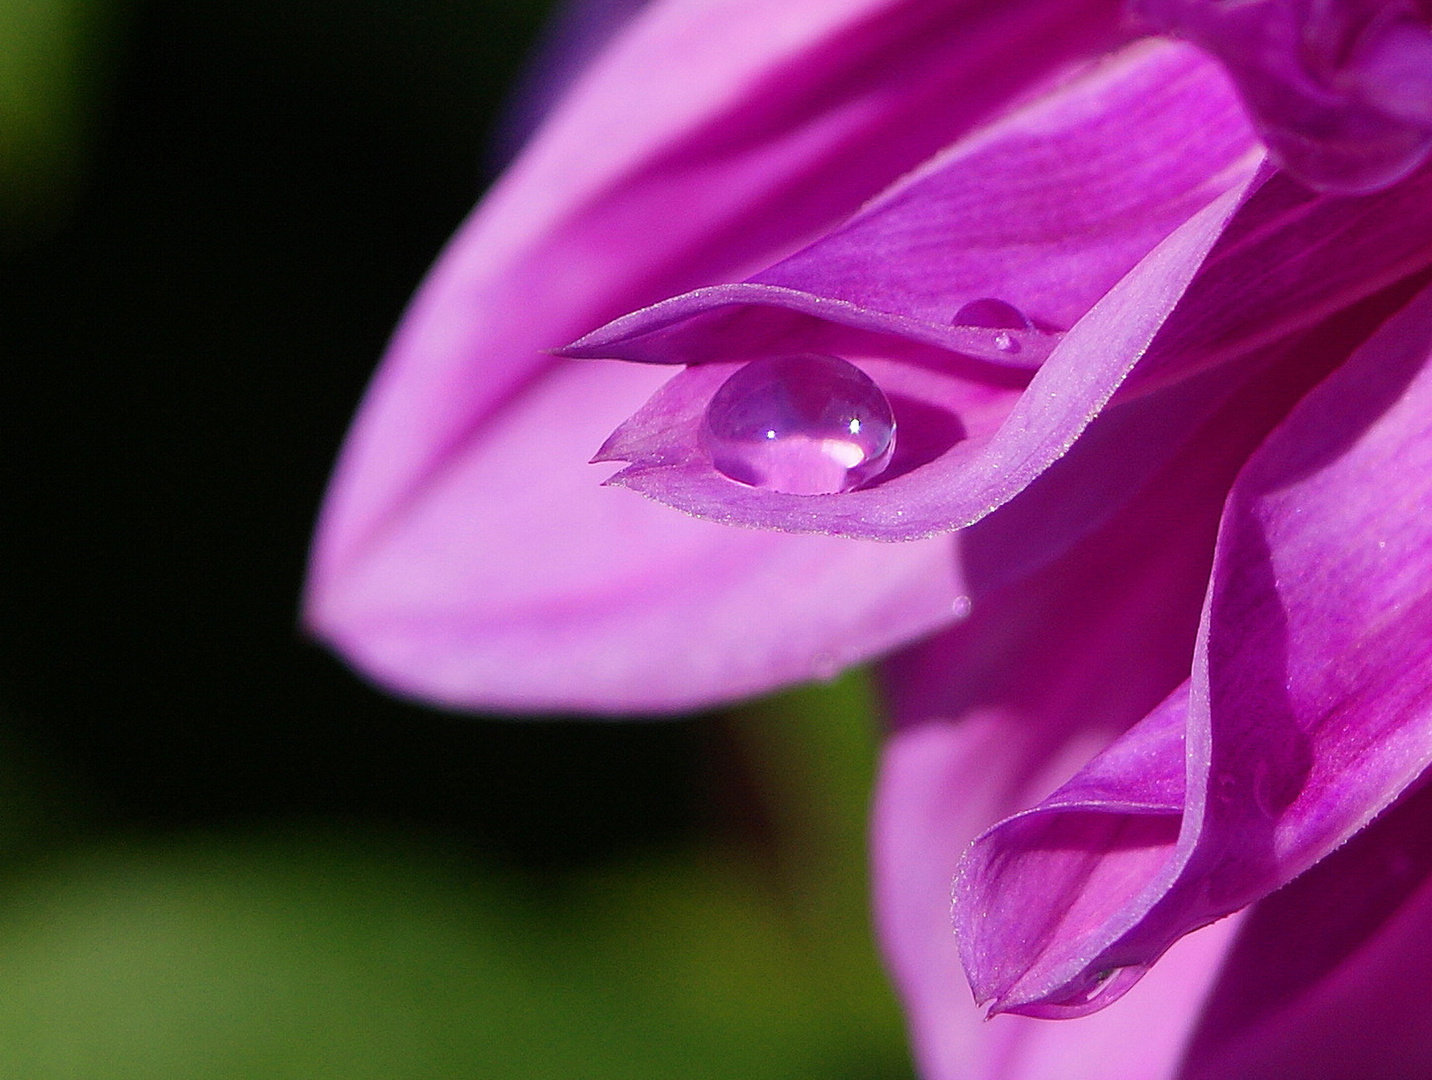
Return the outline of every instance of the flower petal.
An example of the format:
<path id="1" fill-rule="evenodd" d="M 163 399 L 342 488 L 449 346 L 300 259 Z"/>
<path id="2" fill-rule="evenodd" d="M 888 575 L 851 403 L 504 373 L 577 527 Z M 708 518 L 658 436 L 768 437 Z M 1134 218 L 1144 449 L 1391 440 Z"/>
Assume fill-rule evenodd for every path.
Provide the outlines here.
<path id="1" fill-rule="evenodd" d="M 1414 0 L 1257 0 L 1241 3 L 1218 3 L 1211 0 L 1139 0 L 1136 5 L 1155 26 L 1195 42 L 1217 55 L 1230 71 L 1276 161 L 1307 183 L 1324 191 L 1351 194 L 1382 189 L 1406 177 L 1432 154 L 1432 28 Z"/>
<path id="2" fill-rule="evenodd" d="M 1217 865 L 1202 883 L 1209 903 L 1236 905 L 1283 884 L 1340 845 L 1404 790 L 1432 760 L 1432 514 L 1432 361 L 1432 288 L 1391 319 L 1299 407 L 1250 461 L 1232 491 L 1222 527 L 1208 606 L 1204 678 L 1195 677 L 1192 701 L 1209 712 L 1206 749 L 1209 771 L 1198 857 Z M 1205 795 L 1190 789 L 1191 813 Z"/>
<path id="3" fill-rule="evenodd" d="M 958 314 L 970 302 L 994 296 L 1021 310 L 1036 326 L 1065 331 L 1081 318 L 1135 265 L 1186 219 L 1244 180 L 1256 162 L 1254 141 L 1221 69 L 1189 46 L 1142 41 L 1107 59 L 1084 76 L 969 137 L 892 187 L 842 227 L 746 282 L 667 301 L 601 329 L 571 347 L 573 354 L 684 364 L 740 357 L 742 318 L 761 319 L 762 311 L 731 313 L 713 344 L 705 327 L 687 325 L 699 313 L 739 304 L 780 306 L 814 315 L 833 307 L 832 319 L 864 329 L 894 331 L 961 353 L 969 346 Z M 731 339 L 736 353 L 709 350 Z"/>
<path id="4" fill-rule="evenodd" d="M 1150 881 L 1164 881 L 1175 860 L 1184 801 L 1184 730 L 1187 722 L 1188 694 L 1186 683 L 1143 721 L 1036 808 L 1012 816 L 975 842 L 956 877 L 956 923 L 963 961 L 978 1001 L 993 1001 L 993 1010 L 1047 1018 L 1067 1018 L 1089 1014 L 1119 998 L 1146 972 L 1148 965 L 1107 963 L 1091 970 L 1091 958 L 1103 956 L 1112 919 L 1132 921 L 1147 911 Z"/>
<path id="5" fill-rule="evenodd" d="M 949 927 L 950 884 L 962 850 L 997 821 L 1024 809 L 1073 776 L 1083 763 L 1164 701 L 1187 677 L 1221 504 L 1248 451 L 1288 405 L 1272 369 L 1204 420 L 1202 436 L 1162 466 L 1155 477 L 1064 557 L 975 598 L 965 623 L 886 662 L 881 671 L 897 729 L 889 741 L 877 794 L 874 838 L 880 935 L 913 1018 L 921 1052 L 945 1063 L 934 1075 L 960 1075 L 955 1065 L 973 1010 L 956 977 L 956 940 Z M 1000 896 L 969 896 L 967 886 L 955 912 L 966 951 L 974 944 L 970 976 L 980 997 L 990 993 L 986 959 L 998 966 L 1006 920 L 990 915 Z M 1149 778 L 1136 800 L 1162 816 L 1181 805 L 1182 759 L 1175 737 L 1171 772 L 1151 770 L 1150 745 L 1104 773 Z M 958 536 L 965 564 L 992 565 L 999 553 L 974 551 L 1001 538 L 970 529 Z M 1097 773 L 1084 776 L 1086 796 L 1097 789 Z M 1179 400 L 1170 397 L 1164 407 L 1175 413 Z M 1223 436 L 1207 448 L 1211 430 Z"/>
<path id="6" fill-rule="evenodd" d="M 405 317 L 344 449 L 315 544 L 305 620 L 365 672 L 398 691 L 463 706 L 663 711 L 744 695 L 867 657 L 947 620 L 956 586 L 947 548 L 938 543 L 885 550 L 862 544 L 732 533 L 597 486 L 599 472 L 584 463 L 594 445 L 656 387 L 655 373 L 557 360 L 545 351 L 632 307 L 769 264 L 836 223 L 899 175 L 1014 98 L 1032 92 L 1113 35 L 1114 4 L 1015 0 L 993 5 L 967 0 L 791 0 L 777 15 L 761 0 L 673 0 L 648 7 L 579 80 L 532 145 L 454 240 Z"/>
<path id="7" fill-rule="evenodd" d="M 1087 739 L 1062 733 L 1051 737 L 1039 726 L 987 716 L 956 722 L 917 722 L 892 734 L 883 752 L 873 830 L 878 926 L 882 943 L 909 1014 L 913 1049 L 924 1080 L 1169 1080 L 1176 1072 L 1182 1049 L 1236 924 L 1229 920 L 1180 942 L 1136 990 L 1107 1011 L 1074 1024 L 1053 1024 L 1013 1015 L 986 1021 L 970 999 L 950 923 L 950 883 L 960 851 L 989 824 L 1031 798 L 1060 773 L 1077 766 Z"/>
<path id="8" fill-rule="evenodd" d="M 1216 68 L 1181 46 L 1141 45 L 1086 78 L 994 127 L 884 197 L 848 227 L 746 284 L 709 289 L 642 311 L 576 343 L 572 352 L 697 363 L 663 389 L 658 401 L 609 439 L 601 457 L 633 462 L 611 480 L 700 516 L 754 526 L 888 540 L 920 538 L 966 525 L 1008 499 L 1064 452 L 1138 361 L 1238 205 L 1257 159 L 1242 118 Z M 795 496 L 738 486 L 714 470 L 695 439 L 703 408 L 716 384 L 702 366 L 781 351 L 839 351 L 869 371 L 959 436 L 930 440 L 935 459 L 861 490 L 824 497 Z M 947 323 L 963 304 L 984 295 L 1012 302 L 1049 327 L 1068 330 L 1027 384 L 1028 372 L 968 359 L 970 330 Z"/>
<path id="9" fill-rule="evenodd" d="M 978 838 L 964 859 L 956 888 L 956 922 L 966 969 L 977 999 L 1042 1015 L 1078 1015 L 1110 1001 L 1118 987 L 1103 984 L 1092 962 L 1107 942 L 1112 922 L 1127 928 L 1147 907 L 1148 882 L 1172 864 L 1183 800 L 1185 757 L 1183 741 L 1194 634 L 1190 614 L 1179 653 L 1167 653 L 1163 703 L 1039 806 L 1014 815 Z M 1344 328 L 1337 321 L 1258 353 L 1258 363 L 1208 373 L 1108 410 L 1047 479 L 1074 483 L 1115 505 L 1092 515 L 1098 526 L 1038 576 L 1061 581 L 1103 547 L 1117 553 L 1097 562 L 1103 603 L 1127 589 L 1126 604 L 1144 604 L 1161 618 L 1204 591 L 1218 516 L 1229 487 L 1249 453 L 1301 395 L 1365 334 L 1366 315 Z M 1042 480 L 999 513 L 960 535 L 972 593 L 1022 579 L 1030 559 L 1049 554 L 1050 540 L 1020 541 L 1022 529 L 1051 534 L 1065 544 L 1081 534 L 1085 506 L 1077 500 L 1062 502 Z M 1065 649 L 1095 671 L 1108 661 L 1084 644 L 1089 635 L 1062 615 L 1064 600 L 1048 616 Z M 1137 658 L 1145 656 L 1154 616 L 1147 611 L 1122 646 Z M 1095 1004 L 1064 986 L 1082 974 L 1104 991 Z M 1154 464 L 1127 474 L 1118 472 L 1129 458 Z M 1047 644 L 1020 663 L 1045 665 Z M 1069 989 L 1054 1007 L 1044 1000 L 1053 988 Z M 1116 499 L 1097 480 L 1113 472 Z M 1118 489 L 1141 478 L 1132 499 Z M 1150 583 L 1146 567 L 1163 567 Z M 1013 525 L 1002 523 L 1007 510 L 1015 514 Z M 1128 679 L 1107 669 L 1104 679 Z"/>
<path id="10" fill-rule="evenodd" d="M 1422 787 L 1290 885 L 1261 901 L 1247 915 L 1189 1049 L 1181 1080 L 1217 1080 L 1232 1076 L 1277 1080 L 1333 1080 L 1345 1077 L 1418 1076 L 1432 1074 L 1432 1039 L 1428 1038 L 1427 1015 L 1432 1003 L 1432 830 L 1432 788 Z"/>
<path id="11" fill-rule="evenodd" d="M 878 930 L 912 1023 L 917 1054 L 930 1077 L 1043 1077 L 1053 1080 L 1106 1075 L 1115 1059 L 1080 1057 L 1080 1051 L 1138 1025 L 1146 1028 L 1136 1050 L 1116 1055 L 1131 1080 L 1167 1077 L 1227 930 L 1203 937 L 1151 990 L 1137 992 L 1091 1025 L 1060 1026 L 1058 1035 L 1030 1020 L 1002 1017 L 985 1025 L 965 992 L 956 938 L 950 928 L 950 885 L 963 850 L 994 823 L 1027 807 L 1071 777 L 1095 753 L 1160 704 L 1186 678 L 1221 502 L 1248 448 L 1269 425 L 1279 398 L 1252 405 L 1261 394 L 1247 389 L 1206 425 L 1227 435 L 1211 454 L 1193 450 L 1174 456 L 1136 496 L 1059 560 L 975 599 L 967 622 L 886 662 L 881 671 L 897 729 L 887 742 L 877 793 L 873 834 Z M 1001 898 L 982 895 L 975 901 L 957 896 L 956 916 L 967 948 L 975 924 L 994 946 L 1003 922 L 981 920 Z M 1182 783 L 1182 755 L 1174 754 L 1171 791 L 1145 785 L 1142 802 L 1161 814 L 1173 805 Z M 963 562 L 989 566 L 998 553 L 971 551 L 999 539 L 970 530 L 959 535 Z M 1226 413 L 1246 407 L 1245 430 L 1236 437 Z M 1146 748 L 1137 758 L 1137 771 L 1158 781 Z M 978 992 L 986 975 L 977 962 L 969 971 Z M 1126 763 L 1112 772 L 1127 776 Z"/>
<path id="12" fill-rule="evenodd" d="M 1432 759 L 1432 518 L 1421 511 L 1432 504 L 1432 427 L 1426 419 L 1432 396 L 1432 295 L 1429 289 L 1385 325 L 1291 414 L 1242 470 L 1225 509 L 1200 647 L 1188 693 L 1175 696 L 1089 771 L 1038 809 L 994 828 L 972 848 L 960 881 L 966 961 L 979 996 L 996 998 L 995 1008 L 1039 1015 L 1081 1015 L 1117 997 L 1178 937 L 1278 888 L 1342 843 L 1412 782 Z M 1129 820 L 1151 813 L 1141 806 L 1153 767 L 1171 794 L 1177 769 L 1161 731 L 1170 709 L 1187 713 L 1187 790 L 1181 829 L 1175 838 Z M 1130 856 L 1119 839 L 1141 829 L 1141 846 Z M 1044 888 L 1062 866 L 1069 871 L 1059 889 Z M 1022 913 L 1011 898 L 1022 888 L 1030 901 Z M 1089 815 L 1112 815 L 1096 826 Z"/>

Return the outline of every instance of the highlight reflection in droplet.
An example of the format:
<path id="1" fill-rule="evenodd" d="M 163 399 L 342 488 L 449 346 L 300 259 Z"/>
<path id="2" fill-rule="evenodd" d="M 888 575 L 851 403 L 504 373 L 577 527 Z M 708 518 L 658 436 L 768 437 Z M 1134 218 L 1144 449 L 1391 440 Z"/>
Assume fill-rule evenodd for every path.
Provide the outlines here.
<path id="1" fill-rule="evenodd" d="M 876 477 L 887 467 L 894 449 L 895 422 L 888 400 L 878 386 L 860 369 L 838 357 L 820 354 L 800 354 L 755 359 L 737 371 L 719 388 L 706 409 L 700 438 L 716 469 L 729 478 L 748 485 L 790 494 L 811 495 L 851 491 Z"/>

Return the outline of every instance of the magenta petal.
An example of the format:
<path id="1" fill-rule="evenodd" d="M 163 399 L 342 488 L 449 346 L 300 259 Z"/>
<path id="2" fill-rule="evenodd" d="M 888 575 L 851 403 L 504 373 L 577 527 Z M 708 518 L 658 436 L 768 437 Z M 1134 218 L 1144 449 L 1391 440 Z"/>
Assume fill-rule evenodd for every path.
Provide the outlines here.
<path id="1" fill-rule="evenodd" d="M 1432 290 L 1392 319 L 1299 406 L 1250 460 L 1234 486 L 1225 510 L 1200 648 L 1186 701 L 1177 695 L 1125 739 L 1129 746 L 1161 749 L 1130 769 L 1124 742 L 1107 752 L 1127 760 L 1101 758 L 1051 801 L 994 829 L 971 851 L 961 881 L 962 924 L 975 990 L 1001 1008 L 1039 1015 L 1077 1015 L 1116 997 L 1177 937 L 1276 889 L 1336 848 L 1415 780 L 1432 759 L 1432 519 L 1432 496 Z M 1172 710 L 1187 710 L 1187 791 L 1181 828 L 1175 838 L 1129 820 L 1151 785 L 1145 767 L 1162 767 L 1167 806 L 1173 792 L 1167 741 L 1157 738 Z M 1015 888 L 1029 896 L 1026 918 L 1017 917 Z M 1138 832 L 1132 856 L 1121 839 Z M 998 892 L 994 919 L 982 917 Z"/>
<path id="2" fill-rule="evenodd" d="M 1336 320 L 1260 354 L 1257 364 L 1207 373 L 1106 411 L 1070 454 L 1010 506 L 961 535 L 962 552 L 977 609 L 982 589 L 1025 578 L 1029 559 L 1047 553 L 1051 534 L 1067 544 L 1094 523 L 1088 537 L 1028 581 L 991 594 L 989 605 L 1024 605 L 1018 598 L 1042 580 L 1059 583 L 1057 593 L 1038 602 L 1059 652 L 1047 642 L 1020 648 L 1008 661 L 1017 687 L 1059 676 L 1050 656 L 1059 656 L 1085 680 L 1125 687 L 1131 680 L 1127 664 L 1153 660 L 1152 642 L 1164 641 L 1163 703 L 1038 806 L 1025 805 L 976 840 L 965 855 L 955 889 L 956 924 L 968 977 L 978 999 L 1041 1016 L 1083 1015 L 1133 984 L 1132 970 L 1116 985 L 1103 980 L 1112 965 L 1103 948 L 1148 910 L 1177 869 L 1173 858 L 1184 801 L 1187 670 L 1194 644 L 1194 615 L 1205 586 L 1214 532 L 1225 494 L 1248 454 L 1309 385 L 1347 352 L 1342 339 L 1367 322 L 1349 315 L 1346 329 Z M 1097 481 L 1113 474 L 1115 486 L 1144 478 L 1137 496 L 1113 499 L 1115 512 L 1091 513 L 1069 490 L 1109 494 Z M 1115 637 L 1108 639 L 1084 625 L 1088 611 L 1112 607 Z M 1068 724 L 1068 718 L 1028 704 L 1033 725 Z M 1183 610 L 1185 637 L 1170 636 Z M 1130 457 L 1141 464 L 1130 476 L 1121 472 Z M 1104 992 L 1093 1003 L 1086 992 L 1095 985 Z"/>
<path id="3" fill-rule="evenodd" d="M 700 291 L 633 315 L 577 343 L 574 352 L 696 362 L 606 443 L 600 457 L 632 462 L 612 480 L 695 514 L 728 523 L 884 540 L 918 539 L 968 524 L 1010 498 L 1066 450 L 1141 357 L 1235 209 L 1256 158 L 1218 75 L 1181 48 L 1141 46 L 1082 82 L 992 129 L 881 200 L 843 230 L 749 283 Z M 857 363 L 907 405 L 900 439 L 914 432 L 928 452 L 865 489 L 829 497 L 795 496 L 739 486 L 715 471 L 693 437 L 715 385 L 711 366 L 783 350 L 833 352 Z M 970 357 L 969 329 L 936 325 L 972 299 L 993 294 L 1056 326 L 1072 326 L 1033 374 Z M 868 249 L 898 271 L 878 287 L 861 275 L 860 251 Z M 1185 156 L 1159 141 L 1172 136 L 1183 149 L 1194 131 L 1207 145 Z"/>
<path id="4" fill-rule="evenodd" d="M 873 828 L 878 929 L 892 972 L 907 1007 L 915 1056 L 924 1080 L 1173 1080 L 1189 1032 L 1235 926 L 1230 920 L 1179 943 L 1133 993 L 1106 1011 L 1073 1024 L 1051 1024 L 1014 1015 L 986 1021 L 971 1000 L 950 926 L 949 886 L 960 850 L 990 823 L 1036 797 L 1054 776 L 1076 767 L 1086 747 L 1084 732 L 1049 733 L 1031 724 L 1004 723 L 988 715 L 963 722 L 918 722 L 891 735 L 882 757 Z"/>
<path id="5" fill-rule="evenodd" d="M 1078 1017 L 1103 1007 L 1131 988 L 1154 958 L 1125 963 L 1106 954 L 1107 944 L 1137 922 L 1160 896 L 1174 862 L 1184 806 L 1185 733 L 1189 692 L 1185 683 L 1143 721 L 1038 806 L 1008 818 L 972 845 L 955 882 L 956 926 L 962 957 L 977 1001 L 993 1001 L 992 1009 L 1048 1018 Z"/>
<path id="6" fill-rule="evenodd" d="M 1432 30 L 1425 5 L 1410 0 L 1257 0 L 1251 3 L 1219 3 L 1212 0 L 1138 0 L 1136 5 L 1156 26 L 1207 47 L 1227 65 L 1275 159 L 1305 182 L 1323 190 L 1342 193 L 1362 193 L 1386 187 L 1412 173 L 1432 152 Z"/>
<path id="7" fill-rule="evenodd" d="M 603 471 L 584 464 L 594 446 L 657 387 L 653 372 L 557 360 L 546 351 L 629 309 L 778 260 L 846 217 L 897 177 L 1009 102 L 1058 77 L 1073 60 L 1110 40 L 1116 7 L 1105 1 L 791 0 L 777 18 L 758 0 L 652 4 L 586 70 L 521 158 L 452 242 L 402 322 L 343 452 L 315 543 L 305 614 L 309 627 L 387 687 L 451 705 L 613 711 L 680 709 L 760 691 L 859 661 L 946 621 L 959 584 L 943 543 L 898 548 L 724 531 L 597 485 Z"/>
<path id="8" fill-rule="evenodd" d="M 1285 882 L 1337 847 L 1405 789 L 1432 760 L 1432 514 L 1432 390 L 1432 290 L 1425 290 L 1298 407 L 1247 465 L 1230 495 L 1219 542 L 1208 606 L 1206 644 L 1194 673 L 1193 706 L 1209 710 L 1208 732 L 1191 726 L 1191 753 L 1208 756 L 1207 792 L 1190 789 L 1190 812 L 1205 812 L 1197 858 L 1220 860 L 1201 886 L 1211 903 L 1242 903 Z"/>
<path id="9" fill-rule="evenodd" d="M 1284 889 L 1259 902 L 1247 915 L 1191 1044 L 1180 1080 L 1222 1080 L 1227 1077 L 1256 1077 L 1260 1080 L 1337 1080 L 1348 1077 L 1416 1077 L 1432 1075 L 1432 1045 L 1427 1020 L 1432 999 L 1432 790 L 1424 786 Z"/>
<path id="10" fill-rule="evenodd" d="M 1211 977 L 1224 930 L 1191 943 L 1151 988 L 1142 985 L 1105 1015 L 1072 1025 L 1044 1026 L 1023 1018 L 999 1017 L 985 1024 L 970 998 L 951 922 L 950 885 L 963 850 L 998 821 L 1023 810 L 1068 780 L 1098 751 L 1165 700 L 1186 677 L 1218 514 L 1225 491 L 1263 421 L 1246 423 L 1212 454 L 1178 454 L 1143 491 L 1063 558 L 975 601 L 965 623 L 886 662 L 881 673 L 897 728 L 888 741 L 877 790 L 873 836 L 878 931 L 911 1021 L 917 1056 L 928 1077 L 1160 1080 L 1170 1075 L 1199 994 Z M 1183 774 L 1176 724 L 1103 776 L 1148 775 L 1142 807 L 1163 819 L 1177 803 Z M 1174 772 L 1149 770 L 1150 757 L 1173 761 Z M 980 912 L 956 908 L 956 919 L 967 926 Z M 1099 775 L 1090 773 L 1085 793 L 1097 793 Z M 1100 1045 L 1119 1047 L 1106 1058 L 1095 1052 Z M 985 542 L 965 532 L 960 544 Z"/>
<path id="11" fill-rule="evenodd" d="M 712 470 L 692 434 L 715 384 L 694 369 L 677 376 L 654 403 L 617 431 L 603 448 L 602 458 L 634 463 L 613 480 L 686 510 L 724 522 L 890 540 L 923 536 L 969 523 L 1020 490 L 1061 454 L 1115 385 L 1123 401 L 1255 352 L 1258 348 L 1296 334 L 1427 265 L 1432 256 L 1426 238 L 1432 226 L 1431 167 L 1386 191 L 1357 199 L 1318 195 L 1280 175 L 1265 179 L 1238 209 L 1171 312 L 1160 306 L 1172 286 L 1159 259 L 1191 233 L 1176 234 L 1063 337 L 1026 389 L 1015 371 L 941 352 L 933 331 L 901 329 L 895 316 L 870 317 L 870 312 L 829 297 L 819 319 L 810 296 L 794 306 L 791 291 L 755 284 L 706 289 L 619 321 L 609 331 L 652 323 L 635 341 L 635 357 L 652 359 L 671 346 L 676 357 L 716 364 L 723 348 L 739 359 L 780 347 L 852 356 L 913 406 L 914 423 L 901 421 L 902 431 L 920 433 L 925 454 L 863 491 L 814 500 L 736 486 Z M 760 306 L 731 307 L 742 294 L 761 297 Z M 1158 333 L 1141 357 L 1139 333 Z M 687 320 L 668 324 L 672 311 Z M 1190 260 L 1199 252 L 1179 249 Z"/>
<path id="12" fill-rule="evenodd" d="M 979 340 L 962 331 L 961 311 L 969 303 L 993 297 L 1012 305 L 1038 327 L 1066 331 L 1179 225 L 1246 177 L 1257 160 L 1253 138 L 1220 69 L 1188 47 L 1144 42 L 1104 61 L 1096 70 L 959 143 L 900 182 L 839 229 L 743 283 L 666 301 L 595 332 L 571 347 L 573 354 L 684 364 L 739 357 L 743 350 L 770 349 L 771 329 L 741 327 L 742 320 L 761 321 L 762 311 L 723 313 L 718 339 L 694 317 L 730 305 L 774 306 L 871 330 L 901 333 L 961 353 Z M 994 351 L 987 356 L 1003 363 L 1010 353 Z M 710 351 L 730 341 L 728 353 Z"/>
<path id="13" fill-rule="evenodd" d="M 887 662 L 881 672 L 898 730 L 891 736 L 877 794 L 874 838 L 879 932 L 913 1023 L 917 1047 L 934 1076 L 959 1076 L 959 1057 L 972 1047 L 971 1016 L 978 1013 L 967 994 L 950 925 L 950 883 L 963 850 L 999 820 L 1022 811 L 1072 778 L 1088 759 L 1152 711 L 1186 680 L 1221 505 L 1239 465 L 1288 402 L 1278 394 L 1247 385 L 1205 423 L 1222 438 L 1173 456 L 1117 513 L 1058 560 L 974 600 L 968 619 L 956 628 Z M 1155 739 L 1136 733 L 1136 751 L 1125 754 L 1115 742 L 1102 770 L 1084 774 L 1083 795 L 1105 812 L 1144 812 L 1162 822 L 1178 813 L 1184 766 L 1175 714 Z M 980 919 L 1000 897 L 956 895 L 962 945 L 979 962 L 969 974 L 984 997 L 1004 953 L 1039 958 L 1023 939 L 1012 904 L 998 918 Z M 1186 1013 L 1164 1018 L 1147 1050 L 1171 1060 Z M 963 561 L 986 564 L 999 553 L 974 551 L 993 540 L 972 530 L 959 535 Z M 1066 897 L 1042 898 L 1022 887 L 1036 917 Z M 1068 1061 L 1034 1076 L 1076 1076 L 1084 1066 Z M 1143 785 L 1111 800 L 1114 781 L 1133 776 Z M 1177 980 L 1192 995 L 1203 976 L 1181 968 Z M 1142 1015 L 1146 999 L 1141 986 L 1124 1012 Z M 1128 1076 L 1139 1077 L 1144 1058 L 1134 1053 Z M 1050 1054 L 1065 1044 L 1062 1036 L 1048 1036 Z M 1146 1076 L 1168 1075 L 1150 1063 Z"/>

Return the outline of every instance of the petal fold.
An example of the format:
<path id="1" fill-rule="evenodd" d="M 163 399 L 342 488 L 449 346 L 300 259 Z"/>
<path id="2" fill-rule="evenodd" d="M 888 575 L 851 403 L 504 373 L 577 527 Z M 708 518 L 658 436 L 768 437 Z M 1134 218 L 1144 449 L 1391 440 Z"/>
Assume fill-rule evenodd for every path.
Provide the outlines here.
<path id="1" fill-rule="evenodd" d="M 1045 1018 L 1073 1018 L 1099 1010 L 1131 988 L 1152 964 L 1105 964 L 1090 971 L 1090 958 L 1103 956 L 1115 920 L 1130 924 L 1148 911 L 1149 881 L 1162 881 L 1174 860 L 1184 806 L 1185 733 L 1189 692 L 1185 683 L 1139 724 L 1035 808 L 1009 817 L 974 843 L 955 880 L 956 924 L 963 961 L 977 1000 L 991 1003 L 992 1010 Z"/>
<path id="2" fill-rule="evenodd" d="M 1426 290 L 1384 325 L 1287 417 L 1241 471 L 1225 506 L 1200 639 L 1189 683 L 1046 803 L 991 830 L 970 851 L 961 874 L 959 903 L 966 959 L 978 996 L 995 999 L 995 1008 L 1041 1016 L 1080 1015 L 1119 997 L 1176 938 L 1276 890 L 1345 842 L 1413 783 L 1432 760 L 1432 473 L 1432 292 Z M 1182 822 L 1175 836 L 1166 829 L 1177 777 L 1168 729 L 1176 713 L 1186 717 Z M 1029 900 L 1022 918 L 1015 902 L 1021 889 Z M 1038 892 L 1041 874 L 1055 886 Z M 1164 798 L 1148 799 L 1151 783 Z"/>
<path id="3" fill-rule="evenodd" d="M 1432 27 L 1426 6 L 1411 0 L 1255 0 L 1243 3 L 1218 3 L 1211 0 L 1140 0 L 1135 6 L 1154 26 L 1195 42 L 1219 57 L 1231 73 L 1275 159 L 1298 178 L 1323 191 L 1358 195 L 1390 186 L 1420 166 L 1432 151 Z"/>
<path id="4" fill-rule="evenodd" d="M 630 309 L 697 287 L 736 279 L 799 249 L 910 169 L 1007 105 L 1067 76 L 1067 68 L 1114 39 L 1117 7 L 1109 1 L 791 0 L 777 16 L 760 0 L 664 0 L 646 7 L 575 82 L 542 130 L 449 246 L 402 321 L 342 453 L 314 545 L 304 620 L 364 672 L 393 690 L 458 707 L 658 712 L 732 699 L 854 663 L 946 622 L 960 584 L 942 543 L 892 549 L 825 539 L 736 534 L 597 485 L 602 472 L 584 464 L 593 447 L 658 386 L 654 372 L 558 360 L 547 351 Z"/>
<path id="5" fill-rule="evenodd" d="M 1138 362 L 1242 199 L 1259 158 L 1241 114 L 1216 67 L 1185 47 L 1145 43 L 974 138 L 896 187 L 841 230 L 746 283 L 701 291 L 637 312 L 576 343 L 570 352 L 693 364 L 606 443 L 599 457 L 632 462 L 611 481 L 723 523 L 883 540 L 912 540 L 965 526 L 1006 501 L 1065 451 Z M 710 368 L 780 351 L 834 351 L 862 366 L 895 397 L 898 423 L 934 456 L 908 464 L 865 489 L 834 496 L 794 496 L 735 485 L 714 470 L 697 443 L 696 428 L 717 382 Z M 1028 362 L 1010 363 L 986 345 L 991 334 L 956 324 L 962 307 L 988 295 L 1019 307 L 1044 334 L 1008 335 Z"/>
<path id="6" fill-rule="evenodd" d="M 1226 202 L 1214 202 L 1156 249 L 1063 337 L 1026 385 L 1009 369 L 937 352 L 928 337 L 881 335 L 834 321 L 844 315 L 831 311 L 818 320 L 767 305 L 741 324 L 720 308 L 692 330 L 692 341 L 714 358 L 728 342 L 727 330 L 741 326 L 758 348 L 784 347 L 852 354 L 892 394 L 908 404 L 902 431 L 917 433 L 921 452 L 863 490 L 821 497 L 792 496 L 738 486 L 711 468 L 695 437 L 702 413 L 718 382 L 697 363 L 668 383 L 651 409 L 639 412 L 604 445 L 601 458 L 634 462 L 612 480 L 693 513 L 732 524 L 888 540 L 917 538 L 968 525 L 1023 490 L 1066 452 L 1108 400 L 1117 405 L 1222 365 L 1257 366 L 1260 351 L 1285 341 L 1432 264 L 1432 170 L 1429 166 L 1384 192 L 1356 198 L 1318 194 L 1281 174 L 1259 175 L 1230 216 Z M 1128 458 L 1117 466 L 1131 487 L 1144 480 L 1166 455 L 1156 450 L 1151 457 Z M 1071 484 L 1066 476 L 1059 485 L 1066 493 L 1112 490 L 1108 480 Z M 776 332 L 766 339 L 750 332 L 757 319 Z M 1205 229 L 1222 230 L 1209 251 Z M 683 331 L 664 325 L 655 337 Z M 942 417 L 934 401 L 955 409 Z M 740 333 L 731 351 L 742 353 Z"/>
<path id="7" fill-rule="evenodd" d="M 963 722 L 917 722 L 894 733 L 883 751 L 873 831 L 879 932 L 906 1005 L 919 1073 L 926 1080 L 1173 1080 L 1203 997 L 1215 979 L 1237 922 L 1230 919 L 1180 942 L 1134 992 L 1104 1012 L 1072 1024 L 1055 1024 L 1010 1014 L 986 1020 L 971 1002 L 950 924 L 950 884 L 960 850 L 989 823 L 1033 796 L 1062 770 L 1076 768 L 1086 738 L 1064 732 L 1041 738 L 1030 726 L 1005 725 L 988 715 Z"/>

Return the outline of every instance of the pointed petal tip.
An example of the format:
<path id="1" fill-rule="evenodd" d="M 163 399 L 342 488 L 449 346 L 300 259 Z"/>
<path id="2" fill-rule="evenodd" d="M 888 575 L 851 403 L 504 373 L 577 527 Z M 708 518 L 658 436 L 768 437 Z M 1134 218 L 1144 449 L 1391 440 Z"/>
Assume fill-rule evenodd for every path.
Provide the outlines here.
<path id="1" fill-rule="evenodd" d="M 588 335 L 576 341 L 563 346 L 548 348 L 541 351 L 557 359 L 588 360 L 605 360 L 616 359 L 610 355 L 610 350 L 604 351 L 598 346 L 587 346 L 583 344 L 594 335 Z"/>

